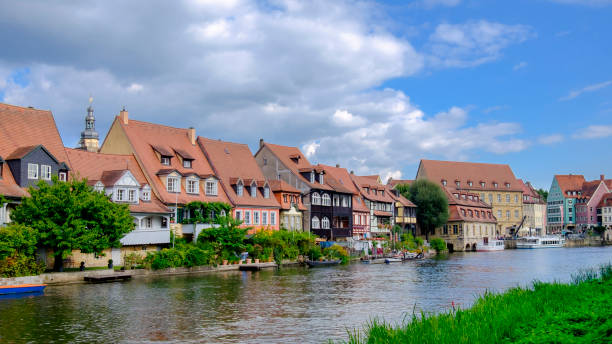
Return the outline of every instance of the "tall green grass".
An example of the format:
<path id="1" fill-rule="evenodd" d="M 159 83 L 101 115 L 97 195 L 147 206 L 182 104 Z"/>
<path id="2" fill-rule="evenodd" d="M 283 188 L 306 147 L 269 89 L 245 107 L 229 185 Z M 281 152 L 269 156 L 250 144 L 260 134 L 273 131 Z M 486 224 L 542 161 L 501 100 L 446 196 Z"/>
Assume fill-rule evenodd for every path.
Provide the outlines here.
<path id="1" fill-rule="evenodd" d="M 565 284 L 556 282 L 552 283 L 534 282 L 531 288 L 515 287 L 501 294 L 486 293 L 479 298 L 470 309 L 458 310 L 436 315 L 409 316 L 400 325 L 393 325 L 377 319 L 372 320 L 360 330 L 349 331 L 347 343 L 353 344 L 370 343 L 453 343 L 612 343 L 612 265 L 608 264 L 595 269 L 582 270 L 572 277 L 572 282 Z"/>

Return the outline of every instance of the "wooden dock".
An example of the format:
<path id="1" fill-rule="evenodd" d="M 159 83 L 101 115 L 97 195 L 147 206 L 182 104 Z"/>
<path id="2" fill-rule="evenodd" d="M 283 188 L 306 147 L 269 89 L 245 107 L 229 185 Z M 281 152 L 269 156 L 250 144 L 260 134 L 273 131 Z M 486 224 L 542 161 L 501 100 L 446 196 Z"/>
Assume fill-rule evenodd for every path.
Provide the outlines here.
<path id="1" fill-rule="evenodd" d="M 132 276 L 129 274 L 125 274 L 119 273 L 121 274 L 114 274 L 95 276 L 85 276 L 84 279 L 86 282 L 95 283 L 105 283 L 110 282 L 125 281 L 130 280 Z"/>
<path id="2" fill-rule="evenodd" d="M 260 263 L 244 264 L 240 264 L 238 269 L 241 271 L 259 271 L 263 269 L 264 268 L 272 268 L 277 267 L 277 264 L 273 262 L 267 262 L 265 263 Z"/>

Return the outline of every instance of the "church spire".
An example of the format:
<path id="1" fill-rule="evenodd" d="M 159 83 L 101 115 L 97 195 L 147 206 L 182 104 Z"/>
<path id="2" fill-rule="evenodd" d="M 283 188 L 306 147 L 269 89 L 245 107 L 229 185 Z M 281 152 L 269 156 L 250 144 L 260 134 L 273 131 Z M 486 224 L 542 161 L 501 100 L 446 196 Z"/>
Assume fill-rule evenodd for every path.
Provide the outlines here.
<path id="1" fill-rule="evenodd" d="M 97 152 L 99 148 L 99 135 L 95 129 L 95 122 L 94 111 L 92 105 L 93 99 L 90 95 L 89 102 L 89 106 L 87 109 L 87 115 L 85 119 L 85 130 L 81 132 L 81 138 L 79 142 L 79 149 L 81 149 L 93 152 Z"/>

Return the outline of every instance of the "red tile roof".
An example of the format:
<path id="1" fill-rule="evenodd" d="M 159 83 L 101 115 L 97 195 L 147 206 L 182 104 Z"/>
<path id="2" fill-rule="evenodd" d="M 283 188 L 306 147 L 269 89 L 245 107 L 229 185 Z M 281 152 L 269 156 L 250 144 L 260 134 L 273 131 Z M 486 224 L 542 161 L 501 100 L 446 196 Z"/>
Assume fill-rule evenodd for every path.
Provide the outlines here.
<path id="1" fill-rule="evenodd" d="M 315 169 L 315 168 L 307 159 L 298 148 L 278 145 L 264 142 L 263 145 L 269 149 L 281 162 L 287 168 L 296 176 L 309 186 L 312 188 L 326 190 L 332 190 L 331 186 L 317 183 L 312 183 L 301 175 L 300 170 L 307 171 Z"/>
<path id="2" fill-rule="evenodd" d="M 259 188 L 263 186 L 266 180 L 250 150 L 246 144 L 242 144 L 208 139 L 201 137 L 197 138 L 198 143 L 208 159 L 216 174 L 224 185 L 225 191 L 234 205 L 241 206 L 248 206 L 279 207 L 278 203 L 271 193 L 269 198 L 265 198 L 262 191 Z M 232 181 L 238 178 L 242 179 L 244 183 L 245 189 L 242 196 L 238 196 L 232 186 Z M 258 186 L 258 188 L 255 198 L 251 197 L 250 193 L 246 186 L 250 186 L 254 180 Z"/>
<path id="3" fill-rule="evenodd" d="M 414 182 L 414 180 L 406 179 L 397 179 L 397 180 L 390 178 L 387 183 L 391 188 L 395 188 L 396 186 L 401 184 L 410 185 Z"/>
<path id="4" fill-rule="evenodd" d="M 184 175 L 194 173 L 201 177 L 214 175 L 213 171 L 203 153 L 198 145 L 192 145 L 189 136 L 190 129 L 177 128 L 130 119 L 126 125 L 118 115 L 115 121 L 125 133 L 134 152 L 135 157 L 140 164 L 148 180 L 152 183 L 151 187 L 157 191 L 161 201 L 167 204 L 185 204 L 193 201 L 214 202 L 221 202 L 230 203 L 222 188 L 218 188 L 218 196 L 206 196 L 202 189 L 198 195 L 187 193 L 182 182 L 180 194 L 168 192 L 165 185 L 157 174 L 161 169 L 173 169 Z M 194 158 L 191 168 L 184 168 L 177 156 L 172 153 L 176 148 Z M 170 165 L 162 165 L 153 147 L 155 146 L 166 153 L 171 153 Z"/>
<path id="5" fill-rule="evenodd" d="M 449 221 L 464 221 L 473 222 L 494 223 L 498 222 L 493 213 L 491 206 L 483 202 L 479 198 L 476 202 L 477 197 L 480 197 L 476 194 L 463 191 L 459 191 L 451 188 L 443 187 L 443 190 L 447 196 L 449 204 Z M 468 196 L 473 196 L 471 201 Z M 486 212 L 485 213 L 483 218 L 482 211 Z M 477 211 L 479 216 L 475 216 Z M 470 211 L 472 212 L 472 216 L 470 216 Z M 459 197 L 455 197 L 456 193 Z"/>
<path id="6" fill-rule="evenodd" d="M 602 196 L 602 198 L 600 201 L 600 202 L 597 207 L 612 207 L 612 192 L 611 192 Z"/>
<path id="7" fill-rule="evenodd" d="M 583 175 L 555 175 L 555 180 L 556 178 L 558 184 L 562 191 L 563 196 L 567 198 L 575 198 L 579 197 L 577 191 L 582 191 L 582 187 L 585 182 L 585 179 Z M 568 191 L 576 191 L 575 195 L 568 194 Z"/>
<path id="8" fill-rule="evenodd" d="M 429 180 L 440 184 L 444 179 L 447 183 L 447 187 L 453 188 L 457 188 L 456 181 L 460 182 L 459 189 L 482 190 L 499 190 L 522 191 L 522 187 L 518 183 L 509 165 L 505 164 L 497 164 L 429 160 L 422 159 L 420 164 L 419 170 L 424 171 L 424 177 Z M 497 183 L 498 187 L 494 188 L 494 183 Z M 470 181 L 473 186 L 468 186 Z M 480 185 L 484 181 L 484 187 Z M 507 182 L 510 187 L 506 187 Z"/>
<path id="9" fill-rule="evenodd" d="M 273 192 L 285 192 L 299 194 L 301 193 L 301 191 L 282 180 L 272 180 L 268 182 Z"/>
<path id="10" fill-rule="evenodd" d="M 128 169 L 141 186 L 148 184 L 144 174 L 133 155 L 104 154 L 75 149 L 66 148 L 66 152 L 73 166 L 73 172 L 76 177 L 88 179 L 91 185 L 100 180 L 106 187 L 112 186 Z M 139 201 L 139 204 L 129 206 L 131 212 L 152 213 L 169 213 L 170 211 L 166 206 L 162 204 L 158 198 L 152 193 L 150 202 Z"/>
<path id="11" fill-rule="evenodd" d="M 375 201 L 389 203 L 393 203 L 394 199 L 390 196 L 386 189 L 385 185 L 379 183 L 380 178 L 379 180 L 378 176 L 359 176 L 352 174 L 350 176 L 352 180 L 359 189 L 362 196 L 363 197 L 371 201 Z M 377 190 L 375 195 L 373 190 Z M 369 192 L 365 190 L 368 188 Z"/>
<path id="12" fill-rule="evenodd" d="M 388 183 L 386 186 L 387 191 L 392 198 L 397 202 L 399 202 L 402 206 L 407 207 L 416 207 L 416 205 L 412 202 L 400 194 L 398 195 L 395 194 L 393 189 L 392 188 Z"/>

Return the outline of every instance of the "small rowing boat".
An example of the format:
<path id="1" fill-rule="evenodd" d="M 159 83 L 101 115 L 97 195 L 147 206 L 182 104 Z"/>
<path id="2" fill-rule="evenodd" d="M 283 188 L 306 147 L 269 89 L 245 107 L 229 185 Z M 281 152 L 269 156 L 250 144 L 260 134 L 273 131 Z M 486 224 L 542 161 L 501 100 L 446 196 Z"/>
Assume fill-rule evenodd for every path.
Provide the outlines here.
<path id="1" fill-rule="evenodd" d="M 306 264 L 310 267 L 312 268 L 315 267 L 322 267 L 339 265 L 341 262 L 341 260 L 332 260 L 318 261 L 306 260 Z"/>
<path id="2" fill-rule="evenodd" d="M 19 285 L 14 285 L 0 286 L 0 295 L 8 294 L 31 293 L 39 293 L 43 291 L 46 286 L 45 284 L 23 284 Z"/>

